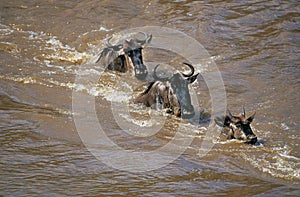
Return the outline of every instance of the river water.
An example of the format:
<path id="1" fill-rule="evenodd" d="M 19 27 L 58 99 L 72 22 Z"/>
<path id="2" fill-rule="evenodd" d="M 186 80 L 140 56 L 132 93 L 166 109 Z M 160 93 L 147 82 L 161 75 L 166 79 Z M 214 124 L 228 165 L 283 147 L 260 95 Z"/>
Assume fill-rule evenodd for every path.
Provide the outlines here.
<path id="1" fill-rule="evenodd" d="M 300 71 L 300 7 L 298 1 L 243 1 L 239 2 L 174 0 L 170 1 L 105 1 L 88 0 L 44 1 L 36 0 L 26 1 L 14 0 L 8 1 L 0 0 L 0 7 L 0 163 L 0 195 L 9 196 L 103 196 L 107 195 L 146 196 L 206 196 L 217 195 L 240 196 L 280 196 L 284 195 L 299 196 L 300 174 L 300 129 L 299 125 Z M 184 33 L 203 45 L 209 54 L 209 59 L 216 64 L 224 82 L 226 93 L 226 104 L 234 114 L 240 113 L 244 104 L 248 114 L 257 111 L 252 127 L 260 142 L 253 146 L 233 140 L 227 141 L 220 136 L 208 139 L 213 145 L 212 149 L 204 155 L 199 154 L 204 136 L 211 131 L 207 124 L 211 110 L 210 90 L 201 76 L 210 72 L 208 59 L 197 68 L 200 73 L 197 83 L 193 85 L 201 113 L 200 121 L 188 122 L 158 111 L 157 117 L 165 120 L 164 124 L 158 124 L 160 132 L 151 135 L 151 128 L 155 126 L 155 121 L 148 121 L 149 110 L 140 106 L 130 105 L 131 116 L 119 114 L 123 122 L 130 122 L 141 128 L 150 128 L 150 134 L 138 133 L 131 133 L 120 128 L 111 107 L 125 104 L 124 100 L 132 98 L 130 92 L 136 90 L 141 91 L 141 82 L 129 75 L 112 72 L 106 72 L 97 83 L 85 86 L 74 81 L 79 71 L 92 76 L 99 72 L 99 68 L 92 64 L 103 47 L 106 38 L 128 29 L 143 26 L 167 27 Z M 92 97 L 95 101 L 95 111 L 104 131 L 109 138 L 124 149 L 147 151 L 157 149 L 171 141 L 179 127 L 184 139 L 193 137 L 192 141 L 175 160 L 157 169 L 140 172 L 115 168 L 96 158 L 82 142 L 78 134 L 78 125 L 74 124 L 74 112 L 72 106 L 74 92 Z M 152 50 L 146 46 L 144 50 L 146 64 L 152 61 L 161 62 L 168 62 L 168 53 L 162 50 Z M 107 158 L 110 158 L 109 148 L 104 147 L 93 147 L 100 150 L 107 149 Z M 156 164 L 154 159 L 144 161 L 150 166 Z M 160 35 L 153 33 L 153 42 Z M 92 65 L 85 70 L 80 68 L 88 64 Z M 132 158 L 125 158 L 124 163 L 128 162 Z M 188 49 L 181 45 L 183 51 Z M 177 61 L 175 56 L 172 61 Z"/>

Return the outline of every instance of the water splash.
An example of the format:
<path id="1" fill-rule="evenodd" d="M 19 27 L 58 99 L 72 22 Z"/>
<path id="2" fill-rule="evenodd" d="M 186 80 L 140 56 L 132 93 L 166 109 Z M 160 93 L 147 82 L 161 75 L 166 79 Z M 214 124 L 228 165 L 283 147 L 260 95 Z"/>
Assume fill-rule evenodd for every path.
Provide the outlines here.
<path id="1" fill-rule="evenodd" d="M 268 174 L 274 177 L 287 180 L 295 181 L 299 181 L 300 179 L 300 158 L 290 155 L 291 150 L 290 149 L 287 145 L 282 146 L 284 147 L 275 147 L 270 149 L 266 147 L 257 147 L 257 152 L 261 152 L 259 153 L 261 154 L 249 155 L 245 153 L 241 153 L 242 158 L 249 162 L 253 166 L 264 173 Z"/>

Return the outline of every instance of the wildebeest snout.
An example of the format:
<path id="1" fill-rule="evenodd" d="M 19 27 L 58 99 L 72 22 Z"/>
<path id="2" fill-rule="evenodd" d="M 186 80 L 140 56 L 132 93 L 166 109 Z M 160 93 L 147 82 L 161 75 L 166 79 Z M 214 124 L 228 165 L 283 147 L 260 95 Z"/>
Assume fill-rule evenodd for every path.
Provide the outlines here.
<path id="1" fill-rule="evenodd" d="M 257 141 L 257 137 L 254 135 L 248 135 L 247 138 L 246 143 L 253 144 L 255 144 Z"/>
<path id="2" fill-rule="evenodd" d="M 182 110 L 181 113 L 182 111 L 181 115 L 182 113 L 182 118 L 192 118 L 195 114 L 194 107 L 191 105 L 187 106 L 183 106 L 182 108 Z"/>
<path id="3" fill-rule="evenodd" d="M 144 64 L 140 63 L 139 63 L 135 65 L 134 69 L 135 75 L 138 79 L 143 80 L 147 77 L 148 73 L 147 68 Z"/>

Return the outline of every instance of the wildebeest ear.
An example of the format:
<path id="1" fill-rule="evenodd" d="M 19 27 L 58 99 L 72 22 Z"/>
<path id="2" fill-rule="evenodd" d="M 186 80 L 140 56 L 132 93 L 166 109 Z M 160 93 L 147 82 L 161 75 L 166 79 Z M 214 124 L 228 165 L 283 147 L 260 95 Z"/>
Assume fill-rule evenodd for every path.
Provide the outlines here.
<path id="1" fill-rule="evenodd" d="M 224 116 L 222 117 L 216 117 L 214 120 L 217 125 L 221 127 L 225 127 L 225 117 Z"/>
<path id="2" fill-rule="evenodd" d="M 130 42 L 126 40 L 123 41 L 122 49 L 124 50 L 119 51 L 120 54 L 124 54 L 125 52 L 125 54 L 129 52 L 130 50 L 131 52 L 130 46 Z"/>
<path id="3" fill-rule="evenodd" d="M 247 120 L 250 124 L 252 122 L 256 113 L 255 111 L 252 116 L 251 114 L 251 116 L 247 118 Z"/>
<path id="4" fill-rule="evenodd" d="M 126 40 L 124 40 L 123 45 L 124 50 L 125 49 L 129 47 L 130 42 Z"/>
<path id="5" fill-rule="evenodd" d="M 225 117 L 227 117 L 231 120 L 235 119 L 234 118 L 234 117 L 228 108 L 227 111 L 228 115 Z"/>
<path id="6" fill-rule="evenodd" d="M 199 74 L 198 72 L 197 74 L 188 78 L 187 79 L 189 83 L 193 83 L 197 78 L 197 77 Z"/>

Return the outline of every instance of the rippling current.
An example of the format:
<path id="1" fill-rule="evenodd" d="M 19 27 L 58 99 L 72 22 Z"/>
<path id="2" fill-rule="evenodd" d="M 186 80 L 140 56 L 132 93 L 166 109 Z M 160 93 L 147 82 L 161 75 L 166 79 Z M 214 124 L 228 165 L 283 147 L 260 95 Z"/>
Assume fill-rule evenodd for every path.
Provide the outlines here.
<path id="1" fill-rule="evenodd" d="M 300 153 L 299 149 L 300 135 L 299 119 L 300 77 L 300 7 L 298 1 L 249 1 L 241 2 L 177 0 L 169 1 L 97 1 L 93 0 L 81 1 L 74 0 L 70 1 L 24 1 L 12 0 L 0 2 L 0 168 L 0 195 L 9 196 L 99 196 L 103 195 L 150 196 L 206 196 L 217 195 L 240 196 L 267 196 L 300 195 Z M 93 64 L 105 45 L 105 39 L 113 35 L 118 38 L 120 32 L 126 29 L 145 26 L 161 26 L 180 31 L 193 38 L 203 45 L 210 55 L 197 69 L 200 75 L 211 73 L 210 62 L 214 61 L 220 72 L 225 85 L 227 107 L 235 114 L 239 114 L 244 104 L 248 114 L 257 111 L 252 127 L 259 139 L 259 144 L 252 146 L 234 140 L 226 141 L 219 135 L 207 140 L 215 146 L 206 154 L 202 156 L 199 151 L 207 133 L 211 133 L 209 125 L 211 110 L 211 98 L 205 80 L 200 76 L 196 83 L 192 85 L 199 103 L 200 120 L 187 121 L 139 106 L 129 104 L 130 116 L 122 112 L 118 112 L 118 119 L 144 129 L 126 130 L 120 128 L 111 107 L 128 104 L 133 91 L 135 95 L 146 86 L 129 75 L 109 71 L 104 73 L 97 82 L 91 81 L 84 84 L 77 83 L 75 79 L 78 75 L 95 76 L 102 70 Z M 123 149 L 143 151 L 156 150 L 168 143 L 180 132 L 178 143 L 193 137 L 192 142 L 178 158 L 163 167 L 150 171 L 139 173 L 115 169 L 96 158 L 82 142 L 77 132 L 72 109 L 72 96 L 74 92 L 89 96 L 95 99 L 95 109 L 97 117 L 106 135 Z M 157 51 L 144 47 L 145 63 L 151 65 L 150 62 L 175 62 L 180 70 L 181 59 L 164 51 Z M 156 120 L 149 119 L 149 114 L 164 120 L 162 124 Z M 157 160 L 145 160 L 147 166 L 155 165 Z M 104 145 L 93 149 L 110 151 L 108 147 Z M 160 127 L 160 132 L 150 133 L 153 127 Z M 169 150 L 166 154 L 175 155 L 176 151 Z M 152 35 L 154 40 L 160 35 Z M 83 65 L 91 65 L 83 70 Z M 112 152 L 107 158 L 115 156 Z"/>

